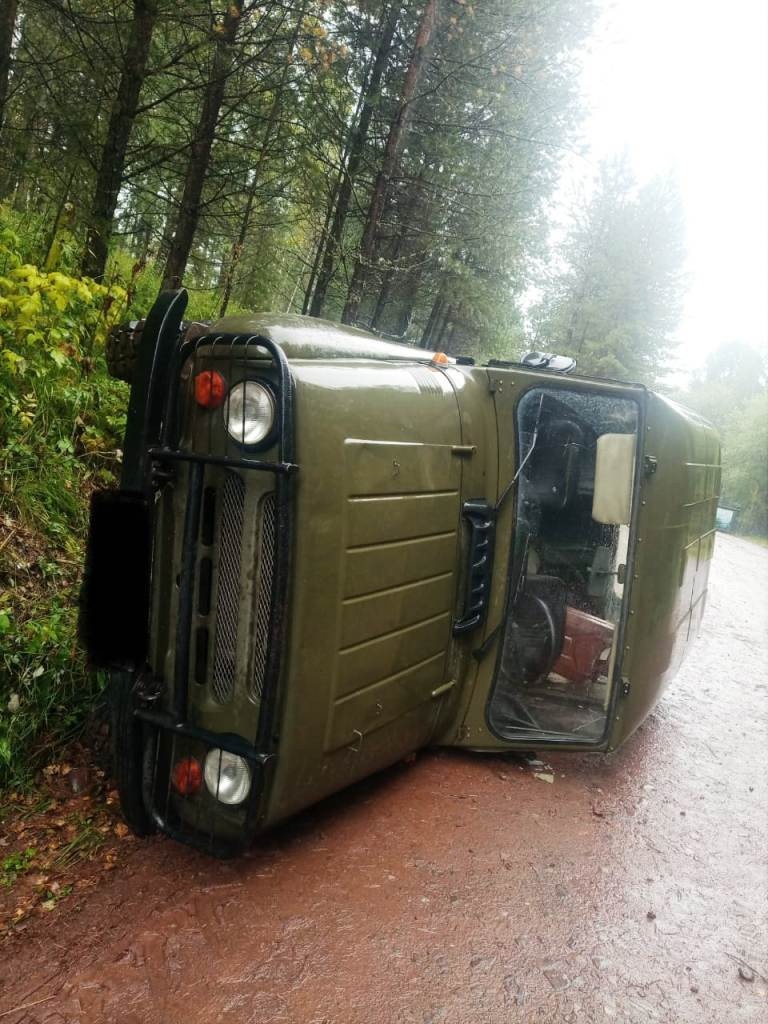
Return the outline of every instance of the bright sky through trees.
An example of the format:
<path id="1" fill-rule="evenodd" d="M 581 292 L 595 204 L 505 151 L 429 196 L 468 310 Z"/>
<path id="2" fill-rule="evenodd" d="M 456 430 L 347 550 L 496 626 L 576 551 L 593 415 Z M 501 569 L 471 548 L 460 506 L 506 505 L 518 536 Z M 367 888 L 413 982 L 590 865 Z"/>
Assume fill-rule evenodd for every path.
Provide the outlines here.
<path id="1" fill-rule="evenodd" d="M 600 160 L 625 150 L 640 183 L 655 174 L 671 171 L 677 178 L 686 213 L 689 287 L 677 336 L 680 343 L 676 362 L 697 366 L 723 341 L 737 339 L 763 350 L 768 342 L 768 3 L 764 0 L 735 0 L 725 7 L 696 0 L 608 0 L 584 60 L 583 91 L 589 114 L 582 131 L 589 155 L 568 159 L 562 195 L 592 177 Z"/>

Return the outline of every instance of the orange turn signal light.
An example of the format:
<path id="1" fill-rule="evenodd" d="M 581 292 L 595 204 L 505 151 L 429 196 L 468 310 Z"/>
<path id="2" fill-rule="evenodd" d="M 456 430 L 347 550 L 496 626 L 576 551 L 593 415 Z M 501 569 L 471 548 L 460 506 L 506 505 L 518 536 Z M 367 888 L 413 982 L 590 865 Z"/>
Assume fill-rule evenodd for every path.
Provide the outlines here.
<path id="1" fill-rule="evenodd" d="M 194 392 L 196 403 L 205 408 L 214 409 L 220 406 L 224 400 L 226 392 L 226 384 L 222 375 L 216 371 L 207 370 L 196 375 L 194 382 Z"/>
<path id="2" fill-rule="evenodd" d="M 185 796 L 192 795 L 198 792 L 202 786 L 203 776 L 202 767 L 199 761 L 192 757 L 186 757 L 177 762 L 173 768 L 171 777 L 173 786 L 180 794 Z"/>
<path id="3" fill-rule="evenodd" d="M 436 352 L 431 361 L 432 365 L 444 365 L 449 363 L 450 359 L 446 353 L 440 352 Z"/>

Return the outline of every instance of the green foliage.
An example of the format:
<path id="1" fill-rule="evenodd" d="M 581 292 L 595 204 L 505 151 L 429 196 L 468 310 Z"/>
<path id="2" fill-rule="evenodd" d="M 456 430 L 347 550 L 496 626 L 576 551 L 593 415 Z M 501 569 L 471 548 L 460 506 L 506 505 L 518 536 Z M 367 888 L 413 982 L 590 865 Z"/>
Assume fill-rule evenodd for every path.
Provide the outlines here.
<path id="1" fill-rule="evenodd" d="M 628 379 L 653 384 L 664 375 L 671 346 L 670 337 L 679 317 L 682 290 L 683 228 L 679 199 L 671 182 L 658 178 L 639 189 L 622 162 L 605 163 L 591 198 L 575 212 L 562 246 L 563 265 L 552 272 L 539 305 L 533 310 L 534 348 L 575 356 L 580 372 L 608 378 Z"/>
<path id="2" fill-rule="evenodd" d="M 13 617 L 4 635 L 0 657 L 0 790 L 9 783 L 23 785 L 36 756 L 75 733 L 80 723 L 92 709 L 102 684 L 93 674 L 87 673 L 76 642 L 77 594 L 76 574 L 50 574 L 41 582 L 40 593 L 32 600 L 29 595 L 10 595 L 20 619 Z M 53 599 L 43 596 L 43 586 L 47 594 L 57 594 Z"/>
<path id="3" fill-rule="evenodd" d="M 711 354 L 702 370 L 694 375 L 687 390 L 677 396 L 683 403 L 706 417 L 720 432 L 722 443 L 723 474 L 721 492 L 723 501 L 739 508 L 736 531 L 768 537 L 768 393 L 765 356 L 749 346 L 738 342 L 727 342 Z"/>
<path id="4" fill-rule="evenodd" d="M 70 884 L 62 886 L 58 885 L 51 888 L 43 889 L 41 906 L 46 910 L 51 910 L 62 900 L 71 895 L 74 886 Z"/>
<path id="5" fill-rule="evenodd" d="M 0 216 L 0 467 L 2 471 L 1 508 L 13 507 L 26 514 L 33 525 L 56 532 L 56 518 L 73 519 L 80 515 L 76 483 L 83 483 L 112 468 L 121 433 L 126 392 L 123 386 L 106 378 L 102 344 L 111 325 L 125 316 L 126 292 L 118 286 L 107 287 L 57 272 L 42 273 L 33 265 L 21 263 L 17 238 L 9 228 L 3 228 Z"/>
<path id="6" fill-rule="evenodd" d="M 740 413 L 745 403 L 765 389 L 766 362 L 754 348 L 739 342 L 726 342 L 710 355 L 703 369 L 693 375 L 689 388 L 681 400 L 711 421 L 724 434 L 731 418 Z"/>
<path id="7" fill-rule="evenodd" d="M 45 211 L 38 211 L 31 209 L 20 211 L 13 208 L 8 202 L 0 203 L 0 269 L 0 273 L 5 273 L 10 266 L 26 263 L 42 266 L 46 256 L 51 227 Z M 74 269 L 62 264 L 59 268 L 65 272 Z"/>
<path id="8" fill-rule="evenodd" d="M 110 324 L 125 315 L 125 291 L 117 286 L 107 287 L 56 272 L 44 273 L 21 260 L 19 238 L 0 220 L 0 535 L 0 785 L 25 781 L 36 746 L 70 733 L 93 703 L 99 682 L 87 675 L 76 642 L 76 600 L 89 493 L 96 486 L 114 482 L 128 389 L 107 377 L 102 344 Z"/>
<path id="9" fill-rule="evenodd" d="M 543 210 L 578 120 L 575 53 L 588 33 L 598 6 L 591 0 L 490 0 L 439 5 L 439 16 L 385 203 L 360 319 L 386 334 L 458 351 L 510 356 L 520 343 L 521 298 L 530 282 L 532 260 L 544 247 Z M 352 199 L 344 219 L 323 315 L 340 318 L 363 228 L 425 7 L 423 0 L 394 4 L 373 0 L 349 4 L 334 0 L 269 0 L 247 7 L 228 60 L 224 99 L 214 126 L 205 129 L 213 141 L 199 203 L 194 204 L 195 234 L 183 279 L 191 294 L 191 317 L 218 315 L 226 290 L 230 311 L 270 309 L 299 312 L 312 293 L 312 268 L 323 249 L 372 69 L 390 21 L 395 21 L 377 86 L 368 97 L 372 114 L 351 179 Z M 10 56 L 14 86 L 6 106 L 0 195 L 12 208 L 15 228 L 24 239 L 24 262 L 76 275 L 91 231 L 101 216 L 94 206 L 100 170 L 112 168 L 119 200 L 110 218 L 111 252 L 104 278 L 126 288 L 131 318 L 147 313 L 177 229 L 193 149 L 197 149 L 215 45 L 229 5 L 160 2 L 137 103 L 125 109 L 120 86 L 138 72 L 130 50 L 134 4 L 118 0 L 110 18 L 97 19 L 86 0 L 43 6 L 20 0 L 14 50 Z M 130 138 L 120 160 L 108 143 L 117 112 Z M 436 322 L 432 305 L 441 294 L 446 299 Z"/>
<path id="10" fill-rule="evenodd" d="M 11 887 L 19 876 L 27 872 L 31 867 L 38 852 L 35 847 L 29 847 L 9 855 L 0 862 L 0 884 L 7 888 Z"/>
<path id="11" fill-rule="evenodd" d="M 768 394 L 764 391 L 755 395 L 740 407 L 734 410 L 727 422 L 724 434 L 723 460 L 724 464 L 722 493 L 726 501 L 740 507 L 736 530 L 768 536 Z"/>
<path id="12" fill-rule="evenodd" d="M 139 319 L 146 316 L 160 290 L 161 284 L 161 275 L 153 265 L 146 265 L 136 260 L 124 250 L 118 248 L 110 255 L 105 280 L 117 286 L 124 291 L 126 304 L 124 319 Z"/>

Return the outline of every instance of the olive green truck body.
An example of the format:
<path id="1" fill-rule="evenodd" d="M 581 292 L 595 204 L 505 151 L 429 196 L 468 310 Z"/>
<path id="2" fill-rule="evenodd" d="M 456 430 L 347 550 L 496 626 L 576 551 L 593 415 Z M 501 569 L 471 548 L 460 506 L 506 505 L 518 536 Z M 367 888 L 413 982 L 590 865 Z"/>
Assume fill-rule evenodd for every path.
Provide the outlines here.
<path id="1" fill-rule="evenodd" d="M 713 429 L 699 418 L 642 387 L 509 365 L 484 366 L 378 340 L 358 331 L 302 317 L 233 318 L 180 334 L 184 292 L 161 297 L 144 330 L 131 396 L 122 490 L 95 499 L 83 601 L 83 633 L 93 661 L 113 671 L 117 778 L 127 819 L 139 833 L 157 827 L 220 856 L 239 851 L 262 829 L 427 745 L 461 746 L 484 752 L 528 749 L 613 750 L 644 720 L 675 672 L 703 613 L 719 489 L 719 444 Z M 249 445 L 245 418 L 265 415 L 262 440 Z"/>

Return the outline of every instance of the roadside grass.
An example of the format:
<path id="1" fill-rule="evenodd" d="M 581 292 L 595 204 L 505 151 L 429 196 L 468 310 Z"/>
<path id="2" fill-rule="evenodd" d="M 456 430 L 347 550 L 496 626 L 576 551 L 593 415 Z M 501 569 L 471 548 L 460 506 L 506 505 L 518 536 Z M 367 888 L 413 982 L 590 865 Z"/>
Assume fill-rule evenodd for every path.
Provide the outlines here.
<path id="1" fill-rule="evenodd" d="M 88 672 L 76 641 L 77 602 L 90 495 L 96 488 L 114 485 L 118 476 L 129 387 L 107 376 L 103 343 L 112 324 L 146 315 L 158 292 L 161 277 L 156 268 L 142 266 L 120 250 L 111 255 L 104 285 L 72 275 L 80 252 L 63 245 L 57 271 L 39 270 L 49 228 L 33 213 L 22 215 L 0 203 L 0 787 L 31 788 L 35 769 L 75 734 L 98 700 L 104 679 Z M 215 317 L 220 299 L 214 290 L 193 292 L 187 315 L 192 318 Z"/>
<path id="2" fill-rule="evenodd" d="M 29 846 L 22 850 L 9 854 L 0 863 L 0 885 L 6 888 L 11 888 L 20 875 L 25 874 L 31 867 L 39 851 L 33 846 Z"/>
<path id="3" fill-rule="evenodd" d="M 67 870 L 80 860 L 90 857 L 98 851 L 104 843 L 105 837 L 96 824 L 93 816 L 78 815 L 74 822 L 76 830 L 73 836 L 60 850 L 53 860 L 53 866 L 60 870 Z"/>
<path id="4" fill-rule="evenodd" d="M 55 756 L 56 748 L 73 737 L 97 702 L 103 680 L 87 670 L 77 643 L 77 601 L 90 494 L 97 488 L 114 484 L 118 472 L 128 388 L 107 375 L 102 346 L 110 325 L 124 316 L 127 293 L 116 285 L 112 290 L 56 272 L 45 274 L 21 260 L 14 232 L 4 227 L 0 207 L 0 791 L 7 787 L 30 789 L 36 766 Z"/>
<path id="5" fill-rule="evenodd" d="M 0 787 L 30 788 L 36 766 L 56 756 L 57 747 L 74 738 L 98 702 L 104 680 L 88 670 L 77 642 L 77 601 L 87 498 L 53 504 L 45 490 L 45 480 L 38 489 L 25 473 L 19 473 L 12 490 L 0 496 L 0 522 L 9 539 L 0 555 L 0 583 L 3 589 L 0 605 Z M 82 472 L 74 471 L 69 480 L 73 491 L 83 486 Z"/>
<path id="6" fill-rule="evenodd" d="M 0 786 L 29 787 L 35 766 L 55 755 L 56 748 L 74 737 L 97 703 L 103 684 L 102 677 L 88 671 L 77 641 L 77 602 L 84 530 L 84 509 L 87 499 L 84 495 L 70 510 L 62 503 L 54 508 L 45 498 L 44 483 L 40 489 L 28 485 L 26 474 L 19 474 L 15 488 L 0 498 L 0 522 L 10 538 L 0 555 L 0 583 L 3 589 L 0 605 Z M 75 472 L 70 480 L 73 490 L 84 484 Z"/>

